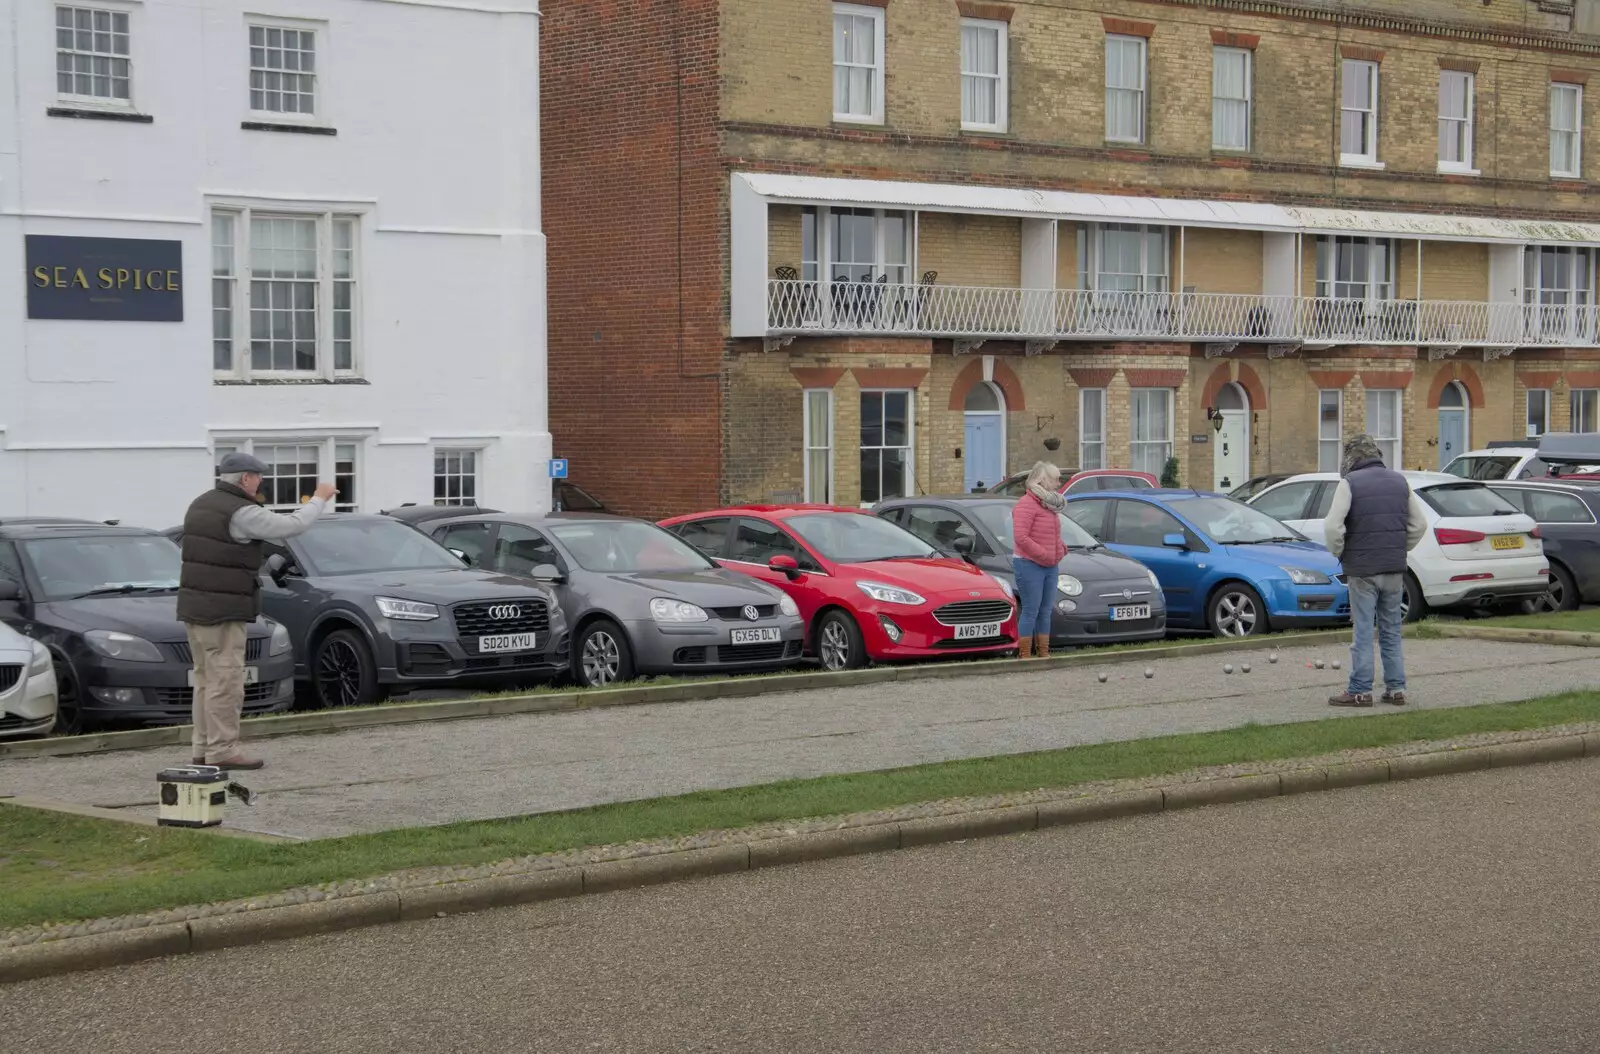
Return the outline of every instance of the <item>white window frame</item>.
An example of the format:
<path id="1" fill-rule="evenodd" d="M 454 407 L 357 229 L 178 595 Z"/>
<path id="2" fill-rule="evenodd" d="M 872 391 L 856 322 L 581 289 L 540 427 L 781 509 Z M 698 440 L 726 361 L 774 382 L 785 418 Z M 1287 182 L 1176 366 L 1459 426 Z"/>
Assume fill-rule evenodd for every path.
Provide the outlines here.
<path id="1" fill-rule="evenodd" d="M 1574 388 L 1569 390 L 1569 431 L 1582 434 L 1592 434 L 1600 431 L 1600 389 L 1592 388 Z M 1591 416 L 1595 417 L 1596 428 L 1586 431 L 1579 427 L 1580 407 L 1586 403 L 1595 410 Z"/>
<path id="2" fill-rule="evenodd" d="M 1175 454 L 1174 432 L 1175 389 L 1159 387 L 1155 388 L 1131 388 L 1129 392 L 1129 468 L 1135 471 L 1148 471 L 1148 467 L 1141 468 L 1136 452 L 1141 448 L 1165 447 L 1165 455 L 1159 459 L 1161 464 L 1156 471 L 1151 473 L 1159 479 L 1164 473 L 1167 463 Z M 1142 397 L 1148 399 L 1158 394 L 1165 403 L 1165 439 L 1138 438 L 1136 432 L 1137 415 L 1134 409 L 1135 403 Z M 1156 416 L 1146 414 L 1147 420 L 1153 420 Z"/>
<path id="3" fill-rule="evenodd" d="M 1525 437 L 1536 438 L 1548 432 L 1550 424 L 1551 393 L 1549 389 L 1541 388 L 1526 389 L 1525 408 Z M 1542 426 L 1535 431 L 1533 407 L 1536 400 L 1542 407 Z"/>
<path id="4" fill-rule="evenodd" d="M 1343 439 L 1343 389 L 1319 389 L 1318 394 L 1317 420 L 1318 426 L 1318 472 L 1336 472 L 1341 470 Z M 1324 422 L 1322 412 L 1325 403 L 1330 397 L 1337 410 L 1337 419 L 1334 423 L 1334 435 L 1328 436 L 1324 434 Z M 1327 455 L 1330 442 L 1332 446 L 1331 464 Z"/>
<path id="5" fill-rule="evenodd" d="M 52 56 L 58 56 L 63 53 L 82 54 L 110 59 L 125 59 L 128 64 L 128 99 L 121 99 L 111 96 L 86 95 L 61 91 L 58 79 L 53 96 L 61 103 L 80 109 L 101 109 L 118 112 L 126 112 L 135 110 L 135 76 L 138 65 L 134 27 L 136 3 L 110 3 L 99 0 L 92 3 L 60 3 L 51 5 Z M 76 47 L 64 49 L 58 43 L 58 12 L 64 9 L 78 11 L 103 12 L 113 16 L 121 15 L 128 20 L 128 54 L 119 56 L 113 52 L 79 51 Z M 59 77 L 58 58 L 53 58 L 51 75 Z"/>
<path id="6" fill-rule="evenodd" d="M 1142 37 L 1116 34 L 1107 34 L 1105 38 L 1104 56 L 1105 120 L 1105 140 L 1109 142 L 1143 144 L 1147 141 L 1148 111 L 1148 40 Z M 1137 86 L 1112 85 L 1110 73 L 1110 58 L 1113 47 L 1124 47 L 1131 45 L 1136 49 L 1138 61 Z M 1112 125 L 1112 106 L 1113 92 L 1126 92 L 1135 94 L 1137 98 L 1137 128 L 1134 135 L 1117 134 Z"/>
<path id="7" fill-rule="evenodd" d="M 1319 299 L 1348 300 L 1372 304 L 1396 299 L 1398 283 L 1398 243 L 1395 239 L 1340 235 L 1318 236 L 1314 277 L 1314 294 Z M 1344 281 L 1338 278 L 1341 247 L 1353 247 L 1357 242 L 1366 245 L 1366 276 L 1359 280 Z M 1364 290 L 1363 298 L 1337 296 L 1337 286 L 1360 284 Z M 1375 250 L 1380 244 L 1384 246 L 1383 263 L 1379 264 Z"/>
<path id="8" fill-rule="evenodd" d="M 1366 390 L 1365 430 L 1386 453 L 1392 443 L 1393 459 L 1385 457 L 1385 466 L 1398 471 L 1402 469 L 1404 425 L 1403 389 L 1374 389 Z M 1376 421 L 1382 414 L 1375 412 L 1374 398 L 1391 397 L 1394 402 L 1395 432 L 1393 436 L 1381 435 L 1376 429 Z"/>
<path id="9" fill-rule="evenodd" d="M 1467 71 L 1441 70 L 1439 96 L 1439 154 L 1437 169 L 1440 173 L 1479 174 L 1474 166 L 1475 150 L 1475 75 Z M 1445 86 L 1453 81 L 1464 85 L 1465 115 L 1446 114 L 1445 109 Z M 1459 135 L 1463 156 L 1458 160 L 1447 160 L 1443 154 L 1448 125 L 1453 133 Z"/>
<path id="10" fill-rule="evenodd" d="M 1341 59 L 1339 144 L 1341 165 L 1357 167 L 1382 167 L 1378 154 L 1380 106 L 1380 64 L 1371 60 Z M 1345 114 L 1357 113 L 1366 115 L 1366 133 L 1359 153 L 1345 150 L 1344 131 Z M 1352 106 L 1345 103 L 1345 93 L 1348 77 L 1359 76 L 1367 79 L 1370 105 L 1366 107 Z"/>
<path id="11" fill-rule="evenodd" d="M 1172 277 L 1172 241 L 1169 228 L 1165 225 L 1129 223 L 1098 223 L 1093 225 L 1093 253 L 1092 266 L 1088 276 L 1091 288 L 1112 294 L 1133 292 L 1144 293 L 1170 293 Z M 1108 275 L 1126 273 L 1106 271 L 1104 244 L 1107 232 L 1119 234 L 1137 234 L 1140 240 L 1139 286 L 1137 290 L 1104 290 L 1103 278 Z M 1158 260 L 1151 258 L 1150 234 L 1159 234 L 1161 242 Z M 1153 267 L 1152 263 L 1159 263 L 1159 268 Z"/>
<path id="12" fill-rule="evenodd" d="M 434 495 L 433 502 L 434 506 L 461 507 L 483 506 L 483 467 L 485 448 L 479 445 L 440 443 L 432 448 L 433 467 L 432 478 Z M 441 498 L 437 495 L 438 485 L 441 479 L 458 478 L 464 480 L 471 478 L 473 485 L 473 495 L 470 501 Z M 472 472 L 439 473 L 437 461 L 440 457 L 468 457 L 472 458 Z"/>
<path id="13" fill-rule="evenodd" d="M 884 8 L 834 2 L 832 6 L 833 19 L 831 23 L 836 42 L 839 18 L 844 17 L 868 19 L 872 21 L 874 38 L 874 59 L 871 67 L 872 101 L 870 113 L 862 114 L 841 111 L 836 71 L 842 67 L 853 69 L 864 68 L 854 63 L 840 63 L 836 52 L 831 69 L 836 72 L 833 88 L 833 120 L 837 122 L 873 124 L 882 124 L 884 120 L 884 100 L 886 76 L 885 57 L 885 13 Z"/>
<path id="14" fill-rule="evenodd" d="M 907 403 L 907 434 L 905 445 L 868 446 L 861 444 L 859 418 L 857 432 L 857 458 L 862 450 L 906 450 L 906 468 L 905 493 L 901 495 L 880 494 L 879 500 L 888 500 L 893 497 L 911 497 L 917 493 L 915 478 L 916 464 L 916 389 L 898 388 L 864 388 L 859 390 L 859 396 L 876 395 L 905 394 Z M 874 504 L 863 499 L 859 503 L 864 509 Z"/>
<path id="15" fill-rule="evenodd" d="M 246 106 L 252 119 L 266 122 L 323 125 L 327 108 L 326 47 L 326 24 L 309 20 L 250 15 L 246 19 Z M 257 70 L 252 57 L 251 31 L 256 28 L 288 30 L 311 33 L 313 37 L 313 85 L 312 112 L 307 113 L 257 109 L 252 105 L 250 80 Z M 263 72 L 290 72 L 272 70 L 267 67 L 260 67 Z"/>
<path id="16" fill-rule="evenodd" d="M 217 463 L 224 452 L 241 452 L 256 456 L 257 447 L 304 446 L 318 448 L 318 481 L 335 481 L 337 474 L 337 458 L 339 447 L 350 447 L 353 453 L 351 478 L 355 489 L 355 502 L 335 504 L 334 511 L 357 512 L 362 511 L 364 436 L 359 434 L 340 434 L 326 435 L 287 433 L 280 436 L 218 434 L 213 441 L 213 464 Z M 293 511 L 299 505 L 267 505 L 275 511 Z"/>
<path id="17" fill-rule="evenodd" d="M 1214 46 L 1213 51 L 1212 138 L 1212 150 L 1235 152 L 1248 152 L 1253 146 L 1253 53 L 1250 49 L 1221 46 Z M 1219 102 L 1227 104 L 1242 104 L 1244 108 L 1244 143 L 1238 144 L 1221 142 L 1222 130 L 1219 124 Z M 1218 96 L 1218 74 L 1223 58 L 1229 59 L 1240 58 L 1243 64 L 1243 97 Z"/>
<path id="18" fill-rule="evenodd" d="M 1549 100 L 1550 173 L 1553 178 L 1582 179 L 1582 142 L 1584 89 L 1582 85 L 1553 81 L 1550 85 Z M 1574 125 L 1570 128 L 1556 128 L 1556 95 L 1570 92 L 1574 98 Z M 1557 162 L 1557 136 L 1571 136 L 1571 146 L 1567 154 L 1570 166 Z"/>
<path id="19" fill-rule="evenodd" d="M 832 504 L 835 494 L 835 415 L 834 390 L 826 388 L 815 388 L 803 390 L 802 415 L 803 445 L 802 450 L 803 485 L 803 500 L 808 503 Z M 819 440 L 812 428 L 812 402 L 820 398 L 825 404 L 826 435 Z M 812 454 L 826 452 L 826 480 L 817 480 L 812 468 Z"/>
<path id="20" fill-rule="evenodd" d="M 245 382 L 264 380 L 338 380 L 362 376 L 362 310 L 365 209 L 345 206 L 308 207 L 301 203 L 250 202 L 242 203 L 217 201 L 210 204 L 210 242 L 213 248 L 213 371 L 215 379 Z M 251 305 L 250 231 L 252 219 L 281 219 L 317 220 L 317 245 L 316 368 L 311 370 L 256 370 L 251 365 Z M 334 277 L 334 221 L 351 221 L 350 366 L 335 367 L 334 288 L 339 279 Z M 233 217 L 233 237 L 230 275 L 222 275 L 216 242 L 217 218 L 224 215 Z M 229 323 L 225 328 L 216 317 L 216 281 L 229 281 L 232 290 Z M 217 368 L 215 361 L 216 341 L 228 340 L 232 352 L 230 369 Z"/>
<path id="21" fill-rule="evenodd" d="M 1107 468 L 1105 455 L 1106 435 L 1107 388 L 1082 388 L 1079 394 L 1079 453 L 1077 466 L 1079 471 Z M 1092 436 L 1087 430 L 1087 405 L 1092 401 L 1097 402 L 1099 410 L 1099 432 Z M 1091 447 L 1097 451 L 1092 464 L 1087 452 Z"/>
<path id="22" fill-rule="evenodd" d="M 968 30 L 993 34 L 997 57 L 997 73 L 991 74 L 961 69 L 962 94 L 961 99 L 962 113 L 961 126 L 963 130 L 1004 133 L 1008 126 L 1009 75 L 1008 70 L 1008 24 L 1002 21 L 968 18 L 961 18 L 960 29 L 963 46 Z M 966 88 L 968 80 L 980 80 L 992 83 L 995 93 L 995 122 L 987 123 L 969 119 L 966 109 Z M 965 46 L 960 50 L 964 57 Z"/>

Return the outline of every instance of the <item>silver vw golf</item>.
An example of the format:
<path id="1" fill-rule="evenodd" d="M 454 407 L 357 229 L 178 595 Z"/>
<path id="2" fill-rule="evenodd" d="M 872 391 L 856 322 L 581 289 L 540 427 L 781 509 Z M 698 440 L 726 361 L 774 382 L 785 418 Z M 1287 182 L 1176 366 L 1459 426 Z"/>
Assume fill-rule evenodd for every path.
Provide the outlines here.
<path id="1" fill-rule="evenodd" d="M 602 514 L 560 513 L 520 516 L 467 507 L 404 506 L 388 514 L 411 524 L 475 567 L 540 581 L 554 591 L 571 631 L 572 675 L 581 685 L 602 686 L 644 674 L 760 671 L 796 664 L 801 660 L 804 628 L 794 601 L 776 588 L 722 568 L 673 535 L 645 521 Z M 556 578 L 541 578 L 534 571 L 554 566 Z"/>

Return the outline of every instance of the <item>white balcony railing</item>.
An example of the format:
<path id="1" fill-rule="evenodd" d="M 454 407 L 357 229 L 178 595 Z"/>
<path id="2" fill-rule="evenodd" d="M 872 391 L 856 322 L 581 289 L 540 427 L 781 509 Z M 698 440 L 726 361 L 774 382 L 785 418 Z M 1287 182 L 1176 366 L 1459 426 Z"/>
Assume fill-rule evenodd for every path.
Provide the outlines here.
<path id="1" fill-rule="evenodd" d="M 1030 340 L 1170 339 L 1211 341 L 1512 346 L 1600 346 L 1600 310 L 1594 306 L 1532 305 L 1462 301 L 1362 300 L 1238 294 L 1121 292 L 874 283 L 829 283 L 771 279 L 768 298 L 769 333 L 895 334 L 978 339 L 1012 338 Z"/>

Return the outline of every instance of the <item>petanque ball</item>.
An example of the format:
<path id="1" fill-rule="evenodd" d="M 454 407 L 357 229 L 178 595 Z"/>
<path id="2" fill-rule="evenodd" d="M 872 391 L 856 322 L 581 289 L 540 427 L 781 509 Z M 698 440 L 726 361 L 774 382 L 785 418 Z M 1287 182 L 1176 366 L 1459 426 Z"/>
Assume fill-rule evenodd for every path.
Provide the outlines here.
<path id="1" fill-rule="evenodd" d="M 1341 669 L 1341 662 L 1338 660 L 1334 660 L 1332 663 L 1332 669 L 1337 670 Z"/>
<path id="2" fill-rule="evenodd" d="M 1234 667 L 1230 664 L 1224 664 L 1223 669 L 1223 673 L 1230 675 L 1234 672 Z"/>
<path id="3" fill-rule="evenodd" d="M 1241 666 L 1241 672 L 1248 675 L 1251 671 L 1251 665 L 1247 663 Z"/>
<path id="4" fill-rule="evenodd" d="M 1276 664 L 1278 661 L 1278 656 L 1275 652 L 1269 654 L 1268 659 L 1269 664 Z"/>
<path id="5" fill-rule="evenodd" d="M 1103 672 L 1099 673 L 1097 678 L 1100 684 L 1106 683 L 1108 679 L 1108 675 Z"/>
<path id="6" fill-rule="evenodd" d="M 1147 667 L 1143 670 L 1145 678 L 1149 679 L 1154 677 L 1155 672 L 1152 667 Z"/>
<path id="7" fill-rule="evenodd" d="M 1324 660 L 1315 660 L 1315 668 L 1319 670 L 1324 669 L 1325 665 Z"/>

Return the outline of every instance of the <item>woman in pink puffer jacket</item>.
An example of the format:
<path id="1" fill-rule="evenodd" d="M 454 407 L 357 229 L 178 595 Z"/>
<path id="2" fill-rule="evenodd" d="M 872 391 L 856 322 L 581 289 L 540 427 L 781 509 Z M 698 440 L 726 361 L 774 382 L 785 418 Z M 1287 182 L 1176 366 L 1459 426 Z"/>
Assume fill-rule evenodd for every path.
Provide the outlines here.
<path id="1" fill-rule="evenodd" d="M 1025 493 L 1017 502 L 1012 512 L 1013 562 L 1016 595 L 1019 608 L 1018 622 L 1019 654 L 1024 658 L 1049 655 L 1051 614 L 1056 595 L 1060 561 L 1066 556 L 1067 548 L 1062 539 L 1059 518 L 1065 507 L 1065 499 L 1060 495 L 1061 477 L 1059 468 L 1051 463 L 1037 462 L 1029 473 Z"/>

